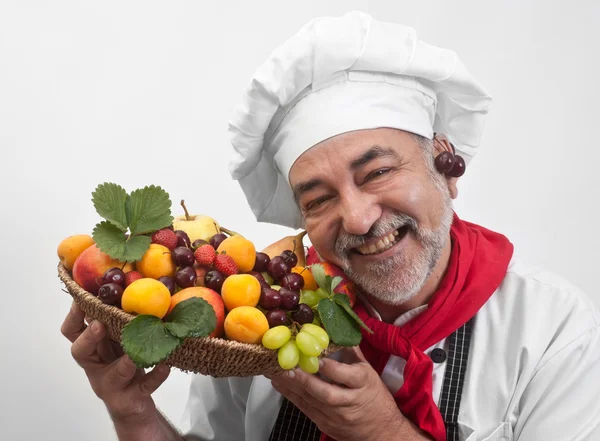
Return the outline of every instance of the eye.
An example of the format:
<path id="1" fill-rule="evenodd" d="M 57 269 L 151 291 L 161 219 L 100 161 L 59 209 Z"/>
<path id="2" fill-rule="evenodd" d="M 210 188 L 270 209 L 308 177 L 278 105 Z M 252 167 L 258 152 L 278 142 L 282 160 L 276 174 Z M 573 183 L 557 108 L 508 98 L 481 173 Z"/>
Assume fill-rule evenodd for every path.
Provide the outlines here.
<path id="1" fill-rule="evenodd" d="M 393 169 L 389 168 L 383 168 L 374 171 L 370 173 L 365 177 L 364 182 L 366 182 L 384 175 L 388 173 Z"/>
<path id="2" fill-rule="evenodd" d="M 308 203 L 305 209 L 308 211 L 309 210 L 316 209 L 331 198 L 330 196 L 322 196 Z"/>

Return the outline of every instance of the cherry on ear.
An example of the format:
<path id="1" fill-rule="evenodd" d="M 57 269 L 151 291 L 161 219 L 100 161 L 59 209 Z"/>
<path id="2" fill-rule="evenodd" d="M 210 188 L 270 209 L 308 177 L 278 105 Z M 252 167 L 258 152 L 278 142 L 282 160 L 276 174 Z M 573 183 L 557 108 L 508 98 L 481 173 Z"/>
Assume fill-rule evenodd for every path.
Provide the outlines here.
<path id="1" fill-rule="evenodd" d="M 466 164 L 464 160 L 461 156 L 457 155 L 454 156 L 455 159 L 454 164 L 451 170 L 445 174 L 451 177 L 458 178 L 465 174 L 466 168 Z"/>

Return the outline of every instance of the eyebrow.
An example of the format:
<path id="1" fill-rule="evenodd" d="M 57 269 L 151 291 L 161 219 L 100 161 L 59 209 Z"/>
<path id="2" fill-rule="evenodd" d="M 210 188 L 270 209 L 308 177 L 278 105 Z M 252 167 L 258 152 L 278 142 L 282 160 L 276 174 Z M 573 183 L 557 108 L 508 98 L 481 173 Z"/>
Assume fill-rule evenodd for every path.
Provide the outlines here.
<path id="1" fill-rule="evenodd" d="M 293 189 L 294 197 L 295 201 L 298 203 L 301 195 L 319 186 L 324 185 L 324 181 L 320 179 L 312 179 L 307 181 L 301 182 L 295 185 Z"/>

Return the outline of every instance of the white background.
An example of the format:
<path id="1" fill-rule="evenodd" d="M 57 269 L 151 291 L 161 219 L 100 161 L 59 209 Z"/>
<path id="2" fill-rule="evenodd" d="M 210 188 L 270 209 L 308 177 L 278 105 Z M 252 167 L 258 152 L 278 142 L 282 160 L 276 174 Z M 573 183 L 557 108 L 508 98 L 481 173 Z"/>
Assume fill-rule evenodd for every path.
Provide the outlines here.
<path id="1" fill-rule="evenodd" d="M 597 286 L 600 240 L 598 220 L 600 149 L 597 135 L 600 68 L 600 3 L 592 1 L 550 2 L 546 0 L 490 2 L 474 1 L 247 1 L 200 2 L 110 1 L 1 1 L 0 6 L 0 167 L 2 261 L 0 399 L 0 438 L 8 440 L 111 440 L 115 438 L 102 404 L 91 391 L 84 374 L 70 357 L 69 344 L 58 331 L 71 302 L 56 275 L 56 246 L 66 235 L 90 232 L 98 219 L 89 197 L 97 184 L 107 181 L 121 183 L 128 191 L 150 184 L 163 185 L 176 205 L 183 197 L 193 213 L 209 214 L 230 228 L 244 233 L 261 248 L 292 231 L 255 222 L 239 187 L 227 174 L 228 153 L 227 122 L 254 70 L 273 48 L 315 15 L 337 15 L 358 8 L 380 19 L 413 25 L 425 41 L 455 50 L 472 73 L 487 87 L 495 99 L 480 152 L 462 180 L 456 210 L 461 217 L 507 234 L 522 257 L 560 274 L 584 289 L 600 305 Z M 179 425 L 185 403 L 189 377 L 176 371 L 155 395 L 160 408 Z"/>

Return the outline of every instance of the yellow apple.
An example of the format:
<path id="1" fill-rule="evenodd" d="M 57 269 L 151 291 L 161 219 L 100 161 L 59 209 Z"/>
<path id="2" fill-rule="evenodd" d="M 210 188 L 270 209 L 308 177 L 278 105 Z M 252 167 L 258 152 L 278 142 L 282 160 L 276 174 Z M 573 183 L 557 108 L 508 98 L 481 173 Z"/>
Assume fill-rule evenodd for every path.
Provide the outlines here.
<path id="1" fill-rule="evenodd" d="M 204 240 L 208 242 L 212 236 L 220 232 L 219 225 L 212 217 L 204 215 L 190 215 L 186 216 L 176 216 L 174 219 L 173 226 L 174 230 L 181 230 L 187 233 L 192 244 L 195 240 L 200 239 Z"/>

